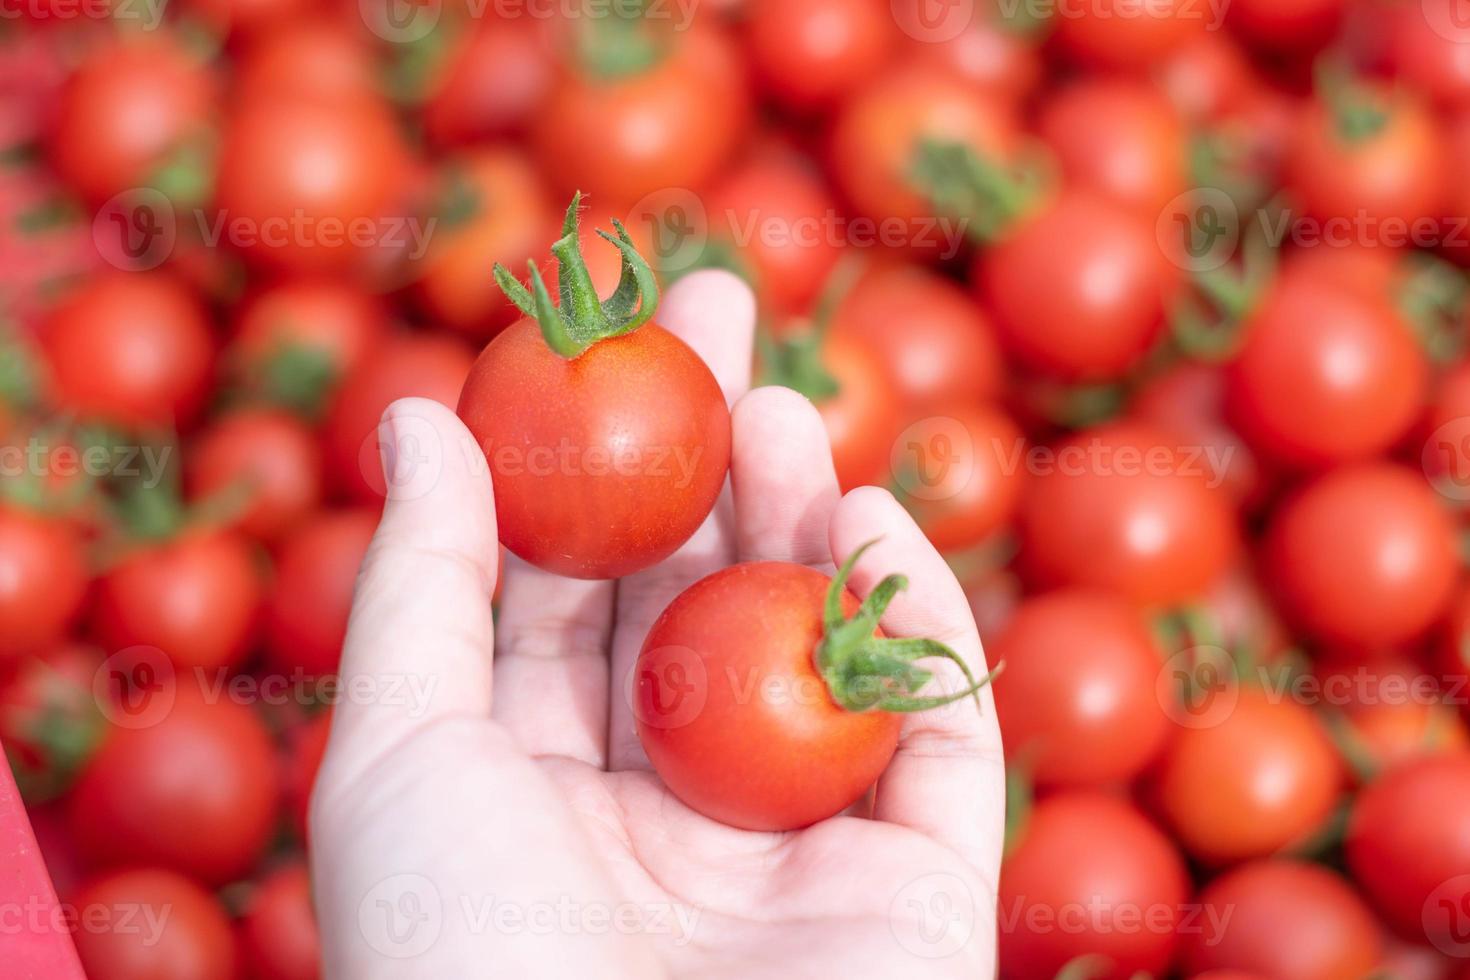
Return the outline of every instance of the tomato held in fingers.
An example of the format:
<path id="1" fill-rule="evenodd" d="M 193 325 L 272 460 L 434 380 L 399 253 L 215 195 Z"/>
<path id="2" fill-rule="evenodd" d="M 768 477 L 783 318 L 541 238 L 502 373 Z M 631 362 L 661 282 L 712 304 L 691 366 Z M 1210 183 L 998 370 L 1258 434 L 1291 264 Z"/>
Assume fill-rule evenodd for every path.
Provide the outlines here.
<path id="1" fill-rule="evenodd" d="M 1241 686 L 1218 691 L 1206 710 L 1194 711 L 1182 706 L 1174 713 L 1181 723 L 1156 767 L 1153 789 L 1162 815 L 1189 854 L 1208 864 L 1219 865 L 1272 854 L 1304 842 L 1324 826 L 1343 790 L 1344 774 L 1337 750 L 1320 721 L 1307 707 L 1257 688 Z"/>
<path id="2" fill-rule="evenodd" d="M 1001 233 L 996 243 L 978 253 L 971 278 L 995 319 L 1003 345 L 1022 363 L 1037 371 L 1069 381 L 1103 381 L 1118 378 L 1135 365 L 1153 345 L 1164 323 L 1165 305 L 1179 276 L 1159 247 L 1152 224 L 1094 192 L 1071 189 Z"/>
<path id="3" fill-rule="evenodd" d="M 996 705 L 1007 753 L 1038 785 L 1087 787 L 1126 783 L 1141 771 L 1162 748 L 1170 725 L 1155 691 L 1164 660 L 1143 616 L 1127 601 L 1107 593 L 1084 590 L 1061 590 L 1026 599 L 1001 631 L 987 642 L 989 655 L 1006 665 L 995 686 Z"/>
<path id="4" fill-rule="evenodd" d="M 239 509 L 236 525 L 247 534 L 264 541 L 273 540 L 304 518 L 320 501 L 322 494 L 322 467 L 319 443 L 311 429 L 295 416 L 279 409 L 246 407 L 223 416 L 199 433 L 185 462 L 190 496 L 201 504 L 214 501 Z"/>
<path id="5" fill-rule="evenodd" d="M 541 165 L 559 189 L 569 193 L 578 189 L 610 207 L 629 207 L 647 194 L 668 188 L 700 189 L 712 178 L 741 140 L 750 112 L 738 52 L 722 30 L 698 19 L 685 30 L 666 30 L 659 18 L 604 18 L 591 21 L 584 18 L 578 26 L 588 28 L 578 56 L 567 65 L 533 127 L 532 140 Z"/>
<path id="6" fill-rule="evenodd" d="M 1448 608 L 1459 563 L 1454 523 L 1444 505 L 1418 473 L 1388 463 L 1368 463 L 1334 470 L 1312 482 L 1277 509 L 1267 533 L 1264 554 L 1276 596 L 1288 619 L 1314 639 L 1357 649 L 1375 649 L 1409 643 L 1424 634 Z"/>
<path id="7" fill-rule="evenodd" d="M 241 915 L 239 930 L 242 954 L 250 976 L 259 980 L 317 980 L 321 975 L 321 943 L 314 916 L 309 875 L 305 864 L 298 859 L 269 872 L 254 884 Z"/>
<path id="8" fill-rule="evenodd" d="M 385 340 L 337 387 L 322 427 L 323 450 L 329 481 L 352 501 L 368 503 L 383 499 L 385 487 L 377 428 L 385 410 L 394 400 L 410 397 L 429 398 L 451 407 L 456 403 L 475 358 L 463 341 L 446 334 L 402 333 Z M 405 433 L 404 439 L 416 438 L 415 433 Z"/>
<path id="9" fill-rule="evenodd" d="M 111 709 L 115 721 L 80 774 L 68 798 L 68 821 L 74 840 L 87 858 L 100 865 L 156 864 L 194 876 L 202 882 L 218 886 L 248 873 L 263 854 L 276 827 L 278 794 L 274 748 L 265 726 L 254 711 L 232 699 L 226 690 L 209 693 L 189 675 L 180 674 L 176 681 L 134 695 L 128 706 Z"/>
<path id="10" fill-rule="evenodd" d="M 1237 533 L 1229 503 L 1199 455 L 1179 450 L 1177 441 L 1163 431 L 1132 423 L 1120 423 L 1078 433 L 1041 459 L 1019 513 L 1023 568 L 1042 585 L 1086 585 L 1114 590 L 1147 605 L 1161 605 L 1184 601 L 1203 593 L 1228 569 L 1237 547 Z"/>
<path id="11" fill-rule="evenodd" d="M 1463 912 L 1470 900 L 1470 818 L 1464 803 L 1470 796 L 1470 754 L 1457 753 L 1412 761 L 1392 769 L 1369 784 L 1359 796 L 1350 814 L 1345 843 L 1347 864 L 1351 874 L 1389 925 L 1405 938 L 1430 943 L 1447 954 L 1463 957 L 1466 951 Z"/>
<path id="12" fill-rule="evenodd" d="M 563 306 L 554 308 L 539 272 L 532 266 L 533 291 L 526 290 L 501 266 L 494 273 L 509 296 L 528 315 L 495 338 L 476 360 L 459 401 L 459 413 L 487 457 L 495 487 L 495 503 L 500 541 L 518 556 L 549 571 L 580 578 L 617 578 L 645 568 L 670 555 L 704 523 L 723 485 L 730 458 L 730 419 L 723 395 L 711 371 L 687 345 L 651 320 L 659 294 L 652 272 L 621 229 L 615 241 L 624 254 L 624 281 L 610 300 L 600 301 L 581 255 L 578 234 L 579 197 L 572 200 L 556 253 Z"/>
<path id="13" fill-rule="evenodd" d="M 1070 962 L 1086 956 L 1097 969 L 1086 975 L 1104 980 L 1125 980 L 1140 972 L 1165 976 L 1174 957 L 1176 934 L 1191 889 L 1184 862 L 1171 841 L 1127 801 L 1101 793 L 1074 791 L 1045 798 L 1031 810 L 1003 864 L 999 886 L 999 951 L 1001 980 L 1041 980 L 1058 976 Z"/>
<path id="14" fill-rule="evenodd" d="M 866 545 L 849 556 L 835 578 L 805 566 L 784 562 L 742 563 L 711 574 L 683 591 L 650 627 L 635 667 L 634 713 L 640 741 L 656 771 L 675 796 L 697 812 L 735 827 L 753 830 L 793 830 L 832 817 L 856 801 L 876 782 L 897 747 L 904 712 L 936 707 L 973 695 L 979 688 L 956 653 L 934 640 L 883 637 L 876 623 L 906 580 L 898 574 L 884 579 L 861 604 L 846 589 L 847 578 Z M 914 661 L 944 657 L 964 668 L 969 685 L 954 694 L 923 693 L 931 674 Z"/>
<path id="15" fill-rule="evenodd" d="M 899 40 L 886 0 L 755 0 L 745 13 L 747 50 L 759 84 L 782 106 L 801 111 L 819 110 L 836 102 L 854 87 L 869 80 L 883 65 Z"/>
<path id="16" fill-rule="evenodd" d="M 47 143 L 48 156 L 57 173 L 90 204 L 95 206 L 124 191 L 168 185 L 163 172 L 208 135 L 215 107 L 216 82 L 206 67 L 176 36 L 164 30 L 117 37 L 90 51 L 60 92 Z"/>
<path id="17" fill-rule="evenodd" d="M 69 522 L 12 504 L 0 503 L 0 666 L 23 654 L 43 652 L 62 639 L 82 608 L 86 596 L 89 574 L 84 543 L 78 530 Z"/>
<path id="18" fill-rule="evenodd" d="M 1244 323 L 1245 335 L 1239 351 L 1227 369 L 1227 406 L 1233 421 L 1250 441 L 1275 460 L 1297 467 L 1315 467 L 1370 458 L 1390 449 L 1416 421 L 1426 396 L 1429 379 L 1428 362 L 1406 323 L 1384 297 L 1376 298 L 1346 290 L 1325 277 L 1297 273 L 1281 279 Z"/>
<path id="19" fill-rule="evenodd" d="M 87 881 L 66 899 L 83 925 L 72 934 L 79 958 L 90 980 L 235 980 L 238 976 L 237 949 L 227 912 L 214 896 L 186 877 L 168 870 L 145 867 L 111 873 Z"/>
<path id="20" fill-rule="evenodd" d="M 1383 951 L 1382 931 L 1370 910 L 1345 879 L 1323 866 L 1296 860 L 1276 859 L 1248 863 L 1213 880 L 1197 897 L 1203 911 L 1198 928 L 1185 934 L 1181 958 L 1187 971 L 1237 970 L 1284 980 L 1335 980 L 1372 975 Z"/>
<path id="21" fill-rule="evenodd" d="M 877 268 L 861 277 L 833 313 L 832 333 L 851 336 L 872 350 L 886 363 L 904 400 L 916 411 L 927 411 L 938 406 L 994 400 L 1003 392 L 1004 361 L 992 326 L 981 307 L 950 280 L 917 265 L 896 265 Z"/>
<path id="22" fill-rule="evenodd" d="M 44 326 L 43 339 L 58 402 L 76 416 L 125 428 L 164 428 L 187 425 L 204 400 L 213 362 L 213 343 L 204 309 L 182 284 L 164 273 L 115 273 L 94 277 L 57 306 Z"/>
<path id="23" fill-rule="evenodd" d="M 94 614 L 94 626 L 103 644 L 113 651 L 135 646 L 156 647 L 179 669 L 230 667 L 242 661 L 254 636 L 262 594 L 261 576 L 251 542 L 236 531 L 188 530 L 161 542 L 147 543 L 129 553 L 100 577 Z"/>
<path id="24" fill-rule="evenodd" d="M 337 669 L 358 571 L 378 523 L 377 510 L 367 507 L 317 513 L 281 540 L 277 552 L 275 577 L 265 605 L 265 646 L 268 665 L 284 673 L 300 669 L 311 676 L 332 674 Z"/>

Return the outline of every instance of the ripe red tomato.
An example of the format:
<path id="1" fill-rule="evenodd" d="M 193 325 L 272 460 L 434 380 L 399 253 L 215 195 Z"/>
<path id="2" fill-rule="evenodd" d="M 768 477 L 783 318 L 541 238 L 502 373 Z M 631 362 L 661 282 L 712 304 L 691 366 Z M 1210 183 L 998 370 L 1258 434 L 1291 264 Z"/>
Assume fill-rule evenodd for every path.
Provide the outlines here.
<path id="1" fill-rule="evenodd" d="M 97 205 L 126 190 L 153 186 L 163 169 L 191 144 L 208 136 L 218 92 L 214 77 L 178 38 L 165 31 L 122 34 L 90 51 L 63 87 L 55 107 L 47 145 L 49 159 L 56 172 L 92 205 Z"/>
<path id="2" fill-rule="evenodd" d="M 914 424 L 900 434 L 890 458 L 890 479 L 897 482 L 897 494 L 936 549 L 953 553 L 982 544 L 1008 525 L 1015 515 L 1024 490 L 1026 442 L 1021 431 L 1002 410 L 959 404 L 936 409 L 936 414 Z"/>
<path id="3" fill-rule="evenodd" d="M 1318 466 L 1370 458 L 1392 447 L 1413 425 L 1423 405 L 1428 384 L 1428 364 L 1416 340 L 1386 299 L 1356 294 L 1323 277 L 1290 274 L 1278 282 L 1247 322 L 1244 343 L 1228 370 L 1228 406 L 1233 420 L 1255 446 L 1282 462 L 1297 466 Z"/>
<path id="4" fill-rule="evenodd" d="M 156 864 L 186 873 L 207 884 L 220 885 L 248 873 L 263 854 L 275 830 L 278 811 L 275 750 L 264 724 L 251 709 L 231 699 L 228 688 L 212 693 L 182 675 L 177 682 L 146 692 L 147 703 L 135 713 L 114 707 L 112 715 L 128 720 L 113 723 L 99 748 L 80 773 L 68 799 L 68 822 L 79 849 L 97 865 Z"/>
<path id="5" fill-rule="evenodd" d="M 515 309 L 486 271 L 498 263 L 519 267 L 539 253 L 548 231 L 555 227 L 556 215 L 545 187 L 532 162 L 516 149 L 493 147 L 450 158 L 443 166 L 438 194 L 444 213 L 417 268 L 415 289 L 426 314 L 434 321 L 479 338 L 490 336 L 518 317 Z"/>
<path id="6" fill-rule="evenodd" d="M 1166 56 L 1159 73 L 1159 85 L 1180 113 L 1189 121 L 1217 120 L 1240 107 L 1256 84 L 1253 68 L 1244 51 L 1227 33 L 1207 32 L 1191 39 Z"/>
<path id="7" fill-rule="evenodd" d="M 1348 869 L 1385 920 L 1404 937 L 1421 942 L 1428 940 L 1442 950 L 1464 950 L 1465 909 L 1470 908 L 1470 830 L 1464 803 L 1470 796 L 1470 755 L 1458 753 L 1410 761 L 1389 771 L 1365 787 L 1352 808 L 1345 841 Z"/>
<path id="8" fill-rule="evenodd" d="M 1424 95 L 1446 110 L 1470 109 L 1470 53 L 1456 29 L 1460 23 L 1457 19 L 1459 9 L 1455 0 L 1422 0 L 1421 4 L 1390 7 L 1386 56 L 1393 73 L 1413 90 Z"/>
<path id="9" fill-rule="evenodd" d="M 1059 48 L 1077 62 L 1093 68 L 1139 70 L 1155 63 L 1172 50 L 1209 29 L 1208 8 L 1185 0 L 1160 0 L 1143 4 L 1130 0 L 1096 0 L 1090 3 L 1070 5 L 1055 20 L 1053 38 Z"/>
<path id="10" fill-rule="evenodd" d="M 70 522 L 9 504 L 0 504 L 0 665 L 24 654 L 42 652 L 62 639 L 82 607 L 89 578 L 84 542 L 76 529 Z"/>
<path id="11" fill-rule="evenodd" d="M 159 648 L 177 668 L 217 668 L 237 665 L 246 656 L 253 638 L 262 595 L 261 575 L 251 543 L 237 532 L 203 529 L 185 532 L 164 542 L 147 544 L 130 553 L 102 575 L 98 584 L 94 620 L 98 635 L 105 646 L 114 651 L 139 645 Z"/>
<path id="12" fill-rule="evenodd" d="M 1226 380 L 1224 371 L 1216 366 L 1190 362 L 1181 362 L 1142 382 L 1133 393 L 1129 406 L 1129 418 L 1175 435 L 1177 445 L 1197 446 L 1208 449 L 1219 462 L 1219 471 L 1211 474 L 1237 504 L 1251 505 L 1261 501 L 1269 484 L 1269 476 L 1258 462 L 1249 446 L 1225 421 Z"/>
<path id="13" fill-rule="evenodd" d="M 252 977 L 258 980 L 317 980 L 321 975 L 321 944 L 312 906 L 311 885 L 306 865 L 299 858 L 270 872 L 256 882 L 246 902 L 240 921 L 239 931 L 242 957 Z"/>
<path id="14" fill-rule="evenodd" d="M 1134 366 L 1152 346 L 1163 324 L 1166 300 L 1178 275 L 1160 250 L 1152 224 L 1096 193 L 1070 189 L 1001 235 L 999 241 L 977 254 L 972 279 L 995 318 L 1001 340 L 1015 358 L 1035 370 L 1070 381 L 1099 381 L 1117 378 Z"/>
<path id="15" fill-rule="evenodd" d="M 249 535 L 265 541 L 273 540 L 288 530 L 319 504 L 322 494 L 322 469 L 320 448 L 313 431 L 295 416 L 279 409 L 245 407 L 220 417 L 199 434 L 186 458 L 189 492 L 196 501 L 237 496 L 242 503 L 237 526 Z"/>
<path id="16" fill-rule="evenodd" d="M 343 24 L 326 17 L 305 17 L 277 24 L 268 32 L 252 38 L 235 62 L 234 88 L 238 97 L 245 99 L 296 96 L 349 101 L 372 96 L 377 90 L 380 67 L 375 60 L 373 50 L 351 23 Z"/>
<path id="17" fill-rule="evenodd" d="M 92 980 L 235 980 L 237 950 L 227 913 L 215 897 L 184 876 L 158 868 L 139 868 L 106 874 L 84 883 L 67 901 L 75 908 L 81 925 L 72 934 L 85 973 Z"/>
<path id="18" fill-rule="evenodd" d="M 388 314 L 381 301 L 358 287 L 328 279 L 296 279 L 272 285 L 253 294 L 240 305 L 235 319 L 233 340 L 225 356 L 238 384 L 263 400 L 315 416 L 341 379 L 356 369 L 388 331 Z"/>
<path id="19" fill-rule="evenodd" d="M 1184 938 L 1181 958 L 1186 971 L 1238 970 L 1282 980 L 1329 980 L 1372 975 L 1384 948 L 1381 930 L 1371 912 L 1347 882 L 1323 866 L 1297 860 L 1275 859 L 1249 863 L 1216 878 L 1197 897 L 1204 912 L 1199 927 Z"/>
<path id="20" fill-rule="evenodd" d="M 1343 737 L 1350 739 L 1354 750 L 1376 773 L 1419 757 L 1470 750 L 1470 734 L 1456 712 L 1444 703 L 1419 697 L 1402 697 L 1395 699 L 1387 698 L 1350 706 L 1345 713 Z M 1412 683 L 1421 679 L 1416 673 L 1407 673 L 1407 680 Z"/>
<path id="21" fill-rule="evenodd" d="M 1087 975 L 1104 980 L 1124 980 L 1138 972 L 1164 976 L 1172 962 L 1177 942 L 1175 932 L 1191 890 L 1183 860 L 1170 841 L 1129 802 L 1100 793 L 1077 791 L 1048 796 L 1032 809 L 1004 863 L 999 884 L 999 940 L 1000 976 L 1005 980 L 1039 980 L 1056 976 L 1070 962 L 1082 956 L 1098 956 L 1097 970 Z"/>
<path id="22" fill-rule="evenodd" d="M 393 247 L 411 248 L 404 189 L 409 183 L 409 157 L 390 111 L 370 98 L 343 100 L 304 96 L 250 98 L 235 109 L 223 136 L 212 218 L 224 244 L 239 248 L 248 260 L 269 271 L 341 273 L 360 270 Z"/>
<path id="23" fill-rule="evenodd" d="M 1232 707 L 1227 700 L 1215 705 L 1223 710 L 1197 715 L 1192 727 L 1179 725 L 1157 766 L 1153 788 L 1162 814 L 1187 852 L 1210 865 L 1270 855 L 1303 841 L 1321 828 L 1341 794 L 1344 775 L 1334 744 L 1314 714 L 1300 704 L 1256 687 L 1230 688 L 1237 697 Z"/>
<path id="24" fill-rule="evenodd" d="M 455 406 L 475 358 L 463 342 L 448 334 L 400 333 L 383 341 L 340 385 L 330 405 L 322 430 L 324 458 L 330 482 L 354 502 L 372 502 L 382 499 L 385 491 L 377 432 L 382 415 L 392 401 L 407 397 L 426 397 L 450 406 Z"/>
<path id="25" fill-rule="evenodd" d="M 1187 600 L 1204 592 L 1228 568 L 1237 546 L 1237 535 L 1227 496 L 1210 482 L 1215 477 L 1202 456 L 1181 451 L 1166 433 L 1133 423 L 1118 423 L 1082 432 L 1055 447 L 1031 481 L 1019 513 L 1023 565 L 1040 585 L 1086 585 L 1115 590 L 1143 604 L 1167 604 Z"/>
<path id="26" fill-rule="evenodd" d="M 701 188 L 707 184 L 741 140 L 750 112 L 740 59 L 730 38 L 706 21 L 697 19 L 687 30 L 667 32 L 650 39 L 657 50 L 650 64 L 638 71 L 601 74 L 595 56 L 567 66 L 533 125 L 532 140 L 541 165 L 559 189 L 569 194 L 578 189 L 611 207 L 628 207 L 649 193 L 667 188 Z"/>
<path id="27" fill-rule="evenodd" d="M 377 509 L 365 507 L 346 510 L 318 512 L 281 540 L 276 557 L 276 574 L 265 606 L 265 647 L 268 664 L 284 673 L 299 669 L 310 675 L 334 674 L 338 664 L 358 571 L 378 522 Z"/>
<path id="28" fill-rule="evenodd" d="M 185 426 L 203 402 L 212 368 L 214 346 L 204 311 L 186 288 L 166 274 L 114 272 L 89 279 L 55 308 L 42 334 L 58 402 L 81 417 L 128 428 Z"/>
<path id="29" fill-rule="evenodd" d="M 916 412 L 939 406 L 996 399 L 1003 392 L 1005 367 L 993 327 L 982 309 L 953 282 L 919 266 L 896 265 L 878 268 L 862 277 L 835 311 L 831 330 L 834 335 L 849 334 L 874 351 L 889 366 L 901 396 Z"/>
<path id="30" fill-rule="evenodd" d="M 431 83 L 421 113 L 426 133 L 436 145 L 471 145 L 518 133 L 527 128 L 548 97 L 555 78 L 555 65 L 550 34 L 534 17 L 499 17 L 474 22 L 464 37 L 457 39 Z"/>
<path id="31" fill-rule="evenodd" d="M 1225 10 L 1227 24 L 1255 46 L 1279 51 L 1286 49 L 1311 49 L 1321 46 L 1335 35 L 1347 5 L 1346 0 L 1233 0 Z"/>
<path id="32" fill-rule="evenodd" d="M 1459 563 L 1452 518 L 1420 475 L 1389 463 L 1368 463 L 1334 470 L 1307 485 L 1278 509 L 1269 527 L 1264 552 L 1277 599 L 1290 620 L 1314 639 L 1355 649 L 1392 647 L 1419 638 L 1447 610 Z"/>
<path id="33" fill-rule="evenodd" d="M 995 684 L 995 700 L 1008 756 L 1039 785 L 1085 787 L 1131 781 L 1158 753 L 1169 731 L 1168 719 L 1155 692 L 1164 661 L 1143 615 L 1124 600 L 1104 592 L 1068 588 L 1024 600 L 1002 631 L 987 642 L 988 654 L 1006 668 Z"/>
<path id="34" fill-rule="evenodd" d="M 784 107 L 800 111 L 820 110 L 837 102 L 853 88 L 867 81 L 883 66 L 896 45 L 897 31 L 886 0 L 753 0 L 746 12 L 747 52 L 758 81 L 769 96 Z"/>
<path id="35" fill-rule="evenodd" d="M 896 749 L 903 716 L 881 708 L 899 681 L 862 672 L 861 661 L 876 655 L 885 642 L 875 625 L 882 609 L 863 619 L 854 618 L 860 603 L 844 588 L 854 555 L 834 579 L 805 566 L 784 562 L 742 563 L 708 575 L 681 593 L 649 628 L 635 670 L 634 714 L 641 743 L 664 783 L 686 806 L 727 824 L 749 830 L 792 830 L 832 817 L 860 798 L 878 778 Z M 841 615 L 824 614 L 824 606 L 841 608 Z M 759 628 L 748 628 L 752 612 Z"/>
<path id="36" fill-rule="evenodd" d="M 1039 134 L 1055 153 L 1067 183 L 1098 192 L 1154 221 L 1162 209 L 1188 186 L 1188 132 L 1175 109 L 1158 89 L 1140 82 L 1102 77 L 1075 82 L 1051 95 L 1044 104 L 1037 125 Z"/>
<path id="37" fill-rule="evenodd" d="M 829 155 L 836 183 L 859 213 L 873 220 L 895 219 L 904 223 L 905 244 L 921 253 L 936 254 L 959 243 L 945 241 L 943 232 L 964 229 L 932 227 L 936 211 L 929 188 L 915 178 L 915 168 L 925 142 L 961 145 L 990 163 L 1009 164 L 1016 150 L 1017 130 L 1012 107 L 997 98 L 988 96 L 959 76 L 919 59 L 881 74 L 853 96 L 837 115 L 832 132 Z"/>
<path id="38" fill-rule="evenodd" d="M 967 6 L 968 22 L 953 36 L 943 27 L 935 33 L 925 28 L 932 22 L 928 0 L 890 0 L 889 6 L 905 36 L 901 39 L 908 49 L 906 57 L 930 60 L 960 75 L 988 94 L 1018 106 L 1033 93 L 1045 74 L 1036 39 L 1007 22 L 1000 3 L 985 3 L 971 10 Z"/>

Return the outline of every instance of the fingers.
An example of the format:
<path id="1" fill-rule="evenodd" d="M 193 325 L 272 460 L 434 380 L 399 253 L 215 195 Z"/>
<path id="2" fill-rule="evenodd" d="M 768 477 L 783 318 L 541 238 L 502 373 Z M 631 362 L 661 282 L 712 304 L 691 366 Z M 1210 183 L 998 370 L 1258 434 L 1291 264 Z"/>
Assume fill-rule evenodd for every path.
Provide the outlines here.
<path id="1" fill-rule="evenodd" d="M 673 556 L 653 568 L 619 581 L 616 622 L 612 643 L 607 760 L 609 770 L 649 767 L 637 737 L 628 691 L 628 679 L 650 625 L 674 597 L 698 579 L 731 563 L 735 556 L 732 507 L 728 486 L 705 523 Z M 717 379 L 729 403 L 734 403 L 749 389 L 756 303 L 748 287 L 734 275 L 720 270 L 705 270 L 688 275 L 670 289 L 660 308 L 657 321 L 692 347 L 700 355 Z"/>
<path id="2" fill-rule="evenodd" d="M 490 710 L 493 627 L 490 605 L 497 569 L 497 544 L 493 493 L 487 466 L 471 435 L 450 409 L 429 399 L 412 398 L 390 404 L 378 429 L 389 491 L 383 514 L 359 576 L 341 664 L 341 697 L 332 726 L 332 746 L 352 746 L 354 759 L 370 759 L 414 728 L 451 715 L 486 716 Z"/>
<path id="3" fill-rule="evenodd" d="M 897 752 L 877 787 L 874 817 L 921 831 L 960 852 L 992 883 L 998 878 L 1004 823 L 1004 789 L 1002 743 L 989 687 L 981 689 L 981 710 L 968 698 L 943 707 L 906 716 Z M 839 561 L 867 541 L 881 539 L 860 560 L 851 579 L 854 593 L 864 595 L 889 573 L 907 575 L 909 586 L 894 599 L 880 625 L 889 636 L 931 637 L 947 644 L 965 661 L 977 679 L 988 670 L 968 602 L 957 580 L 905 511 L 887 491 L 871 487 L 854 490 L 838 504 L 831 524 L 831 551 Z M 936 673 L 923 694 L 951 693 L 963 689 L 966 682 L 956 667 L 938 659 L 923 662 Z"/>
<path id="4" fill-rule="evenodd" d="M 802 395 L 780 386 L 752 390 L 734 408 L 731 470 L 738 561 L 780 560 L 815 566 L 828 566 L 831 560 L 828 531 L 831 515 L 840 497 L 824 425 L 814 406 Z"/>

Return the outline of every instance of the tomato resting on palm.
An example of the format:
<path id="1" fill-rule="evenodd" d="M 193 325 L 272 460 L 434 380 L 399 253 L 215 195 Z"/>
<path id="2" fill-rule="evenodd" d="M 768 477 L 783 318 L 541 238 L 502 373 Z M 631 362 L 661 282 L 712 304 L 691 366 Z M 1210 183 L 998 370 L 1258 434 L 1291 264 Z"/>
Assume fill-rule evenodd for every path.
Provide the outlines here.
<path id="1" fill-rule="evenodd" d="M 802 565 L 777 561 L 742 563 L 711 574 L 679 594 L 648 631 L 635 669 L 634 712 L 641 744 L 665 785 L 688 806 L 723 823 L 750 830 L 792 830 L 832 817 L 859 799 L 883 772 L 896 749 L 904 711 L 935 707 L 973 694 L 988 678 L 977 684 L 954 652 L 933 640 L 884 638 L 876 626 L 885 606 L 905 583 L 901 576 L 886 577 L 861 604 L 846 589 L 847 577 L 863 549 L 856 551 L 834 578 Z M 912 662 L 922 657 L 943 657 L 959 663 L 971 684 L 959 693 L 928 697 L 916 694 L 932 675 Z"/>
<path id="2" fill-rule="evenodd" d="M 652 274 L 619 224 L 619 238 L 605 235 L 623 254 L 623 278 L 611 299 L 601 303 L 580 252 L 577 228 L 578 194 L 568 211 L 562 238 L 552 247 L 560 265 L 561 308 L 554 307 L 538 270 L 532 262 L 533 295 L 499 265 L 495 277 L 526 316 L 497 337 L 482 351 L 465 384 L 457 409 L 488 459 L 493 479 L 500 541 L 515 554 L 550 572 L 586 579 L 618 578 L 648 567 L 673 553 L 703 523 L 720 493 L 728 467 L 731 437 L 729 411 L 715 377 L 690 347 L 651 320 L 659 294 Z"/>

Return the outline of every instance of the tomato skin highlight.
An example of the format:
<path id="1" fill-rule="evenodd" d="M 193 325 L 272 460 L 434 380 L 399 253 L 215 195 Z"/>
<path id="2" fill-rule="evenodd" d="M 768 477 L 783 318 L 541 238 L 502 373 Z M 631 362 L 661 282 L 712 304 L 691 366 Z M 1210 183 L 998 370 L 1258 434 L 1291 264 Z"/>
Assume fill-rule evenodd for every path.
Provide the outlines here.
<path id="1" fill-rule="evenodd" d="M 822 608 L 831 579 L 817 570 L 786 562 L 755 562 L 732 566 L 707 576 L 676 597 L 650 629 L 635 668 L 634 712 L 641 743 L 662 780 L 686 805 L 722 823 L 749 830 L 794 830 L 831 817 L 858 800 L 878 778 L 896 749 L 902 716 L 885 711 L 849 712 L 832 699 L 813 657 L 823 635 Z M 844 592 L 843 608 L 850 617 L 860 605 L 854 596 Z"/>
<path id="2" fill-rule="evenodd" d="M 457 409 L 491 464 L 500 541 L 513 553 L 545 570 L 578 578 L 617 578 L 645 568 L 672 554 L 704 522 L 724 484 L 730 453 L 730 419 L 723 395 L 712 374 L 691 348 L 655 323 L 593 344 L 574 359 L 567 360 L 549 349 L 535 320 L 525 317 L 495 338 L 474 362 Z"/>

